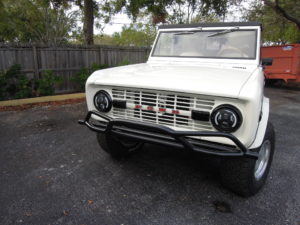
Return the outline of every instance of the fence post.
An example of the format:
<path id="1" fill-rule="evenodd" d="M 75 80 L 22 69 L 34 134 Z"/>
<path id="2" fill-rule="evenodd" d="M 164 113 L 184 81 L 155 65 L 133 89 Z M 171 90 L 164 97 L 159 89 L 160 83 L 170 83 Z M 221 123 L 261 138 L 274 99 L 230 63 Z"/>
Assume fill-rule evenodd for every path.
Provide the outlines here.
<path id="1" fill-rule="evenodd" d="M 37 81 L 39 78 L 39 73 L 38 60 L 36 46 L 32 46 L 33 50 L 33 58 L 34 74 L 34 79 Z"/>

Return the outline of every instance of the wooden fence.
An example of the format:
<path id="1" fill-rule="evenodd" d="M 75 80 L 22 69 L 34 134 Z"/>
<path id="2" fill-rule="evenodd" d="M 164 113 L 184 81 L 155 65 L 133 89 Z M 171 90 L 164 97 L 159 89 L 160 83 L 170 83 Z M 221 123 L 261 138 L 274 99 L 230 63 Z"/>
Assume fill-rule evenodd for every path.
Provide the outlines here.
<path id="1" fill-rule="evenodd" d="M 72 76 L 82 68 L 88 68 L 93 64 L 106 64 L 110 66 L 115 66 L 121 63 L 125 60 L 132 64 L 145 62 L 149 54 L 150 48 L 123 47 L 109 46 L 85 46 L 71 45 L 59 47 L 51 46 L 18 45 L 8 45 L 2 44 L 0 47 L 0 71 L 7 70 L 12 64 L 20 64 L 22 69 L 22 73 L 26 74 L 29 78 L 39 79 L 42 73 L 47 70 L 51 70 L 57 75 L 62 77 L 63 82 L 57 89 L 57 93 L 64 93 L 76 91 L 76 87 L 78 87 L 71 79 Z"/>

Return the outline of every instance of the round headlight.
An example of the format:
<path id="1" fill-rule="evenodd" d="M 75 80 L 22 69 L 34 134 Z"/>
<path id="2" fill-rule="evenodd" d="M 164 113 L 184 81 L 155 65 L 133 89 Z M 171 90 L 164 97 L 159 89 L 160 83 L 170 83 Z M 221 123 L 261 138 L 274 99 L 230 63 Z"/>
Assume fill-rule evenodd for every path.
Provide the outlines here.
<path id="1" fill-rule="evenodd" d="M 219 106 L 215 109 L 214 110 L 211 115 L 211 121 L 214 127 L 218 130 L 224 132 L 233 132 L 237 130 L 240 126 L 242 122 L 242 116 L 239 110 L 235 107 L 231 105 L 222 105 L 220 106 Z"/>
<path id="2" fill-rule="evenodd" d="M 106 112 L 110 111 L 110 110 L 112 106 L 112 99 L 110 95 L 105 91 L 103 90 L 101 90 L 97 92 L 94 97 L 94 104 L 98 111 L 99 110 L 101 112 Z"/>

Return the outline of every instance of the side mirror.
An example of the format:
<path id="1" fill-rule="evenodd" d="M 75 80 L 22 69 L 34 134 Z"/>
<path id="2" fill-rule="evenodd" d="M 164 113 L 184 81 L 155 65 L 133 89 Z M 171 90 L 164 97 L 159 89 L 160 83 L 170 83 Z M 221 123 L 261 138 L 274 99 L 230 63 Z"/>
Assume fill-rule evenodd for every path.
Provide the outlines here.
<path id="1" fill-rule="evenodd" d="M 271 66 L 273 62 L 273 58 L 262 58 L 262 65 L 265 66 Z"/>

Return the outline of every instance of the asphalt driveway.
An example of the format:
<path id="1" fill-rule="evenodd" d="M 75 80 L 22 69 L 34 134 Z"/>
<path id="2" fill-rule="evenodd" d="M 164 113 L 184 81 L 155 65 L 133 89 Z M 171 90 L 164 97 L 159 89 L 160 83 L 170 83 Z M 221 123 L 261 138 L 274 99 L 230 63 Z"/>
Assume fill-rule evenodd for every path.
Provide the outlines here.
<path id="1" fill-rule="evenodd" d="M 94 133 L 77 124 L 77 120 L 83 118 L 86 112 L 85 103 L 54 107 L 41 107 L 22 111 L 0 112 L 0 225 L 15 224 L 38 225 L 49 224 L 84 225 L 119 224 L 129 225 L 160 224 L 166 225 L 185 224 L 271 224 L 278 225 L 287 224 L 300 225 L 300 92 L 280 89 L 267 89 L 266 93 L 271 99 L 271 120 L 275 126 L 277 139 L 275 156 L 269 178 L 263 190 L 252 198 L 241 198 L 223 188 L 220 183 L 218 171 L 218 160 L 190 156 L 182 151 L 153 145 L 146 145 L 140 153 L 116 162 L 99 148 Z"/>

